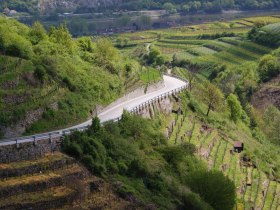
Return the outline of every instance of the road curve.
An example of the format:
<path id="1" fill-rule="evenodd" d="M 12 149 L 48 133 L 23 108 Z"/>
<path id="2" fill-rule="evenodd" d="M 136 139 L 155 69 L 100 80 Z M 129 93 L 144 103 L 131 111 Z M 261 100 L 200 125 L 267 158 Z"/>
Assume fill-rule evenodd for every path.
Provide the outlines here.
<path id="1" fill-rule="evenodd" d="M 129 111 L 133 109 L 135 107 L 153 98 L 169 92 L 176 89 L 186 86 L 186 82 L 183 81 L 173 77 L 164 75 L 163 77 L 164 83 L 164 87 L 160 89 L 144 95 L 128 100 L 125 101 L 113 107 L 98 114 L 98 116 L 101 122 L 105 122 L 111 120 L 121 117 L 123 110 L 127 110 Z M 86 122 L 76 126 L 71 127 L 71 128 L 75 128 L 88 125 L 92 122 L 90 120 Z"/>
<path id="2" fill-rule="evenodd" d="M 163 77 L 164 83 L 164 87 L 150 93 L 141 95 L 141 96 L 130 99 L 117 104 L 111 108 L 105 110 L 98 114 L 101 122 L 104 122 L 120 118 L 124 110 L 131 111 L 135 107 L 154 98 L 178 89 L 186 87 L 187 82 L 177 78 L 170 76 L 164 75 Z M 81 129 L 91 125 L 92 120 L 88 120 L 88 121 L 72 127 L 46 133 L 32 135 L 32 136 L 16 138 L 11 139 L 7 139 L 1 142 L 0 139 L 0 145 L 7 145 L 19 143 L 28 142 L 37 139 L 37 140 L 44 139 L 49 136 L 59 136 L 63 134 L 66 134 L 70 132 L 70 130 L 77 129 Z"/>

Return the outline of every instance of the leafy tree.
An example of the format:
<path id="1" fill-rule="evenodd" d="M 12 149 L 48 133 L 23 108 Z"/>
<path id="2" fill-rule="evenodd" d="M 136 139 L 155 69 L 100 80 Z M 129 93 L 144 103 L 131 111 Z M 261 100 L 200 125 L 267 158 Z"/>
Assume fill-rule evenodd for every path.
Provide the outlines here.
<path id="1" fill-rule="evenodd" d="M 57 27 L 51 27 L 49 33 L 50 40 L 55 43 L 60 44 L 62 48 L 66 51 L 70 53 L 72 53 L 74 52 L 75 44 L 69 31 L 66 25 L 64 24 L 62 24 Z"/>
<path id="2" fill-rule="evenodd" d="M 31 29 L 29 33 L 30 40 L 34 46 L 35 45 L 39 43 L 39 42 L 47 38 L 47 35 L 45 30 L 41 23 L 40 23 L 36 21 L 31 28 Z"/>
<path id="3" fill-rule="evenodd" d="M 153 47 L 150 48 L 150 51 L 147 57 L 147 62 L 148 64 L 161 65 L 164 63 L 164 59 L 159 50 L 158 48 L 157 50 L 157 48 L 153 46 Z"/>
<path id="4" fill-rule="evenodd" d="M 105 38 L 101 38 L 96 41 L 94 52 L 95 58 L 95 60 L 99 66 L 102 66 L 106 68 L 112 72 L 113 73 L 114 73 L 116 69 L 113 67 L 112 62 L 116 61 L 118 59 L 119 55 L 118 51 L 117 50 L 113 45 L 113 44 L 109 39 Z"/>
<path id="5" fill-rule="evenodd" d="M 236 121 L 241 118 L 242 112 L 242 107 L 236 95 L 232 94 L 230 94 L 227 98 L 227 102 L 229 110 L 230 110 L 230 117 L 233 121 L 237 122 Z"/>
<path id="6" fill-rule="evenodd" d="M 236 88 L 236 84 L 240 76 L 237 73 L 236 75 L 236 71 L 230 69 L 226 69 L 226 70 L 219 73 L 218 74 L 214 81 L 223 92 L 225 95 L 229 95 L 230 93 L 234 93 Z"/>
<path id="7" fill-rule="evenodd" d="M 177 13 L 176 8 L 172 3 L 168 2 L 163 4 L 163 9 L 167 10 L 168 12 L 172 14 L 172 13 L 176 13 L 176 11 Z"/>
<path id="8" fill-rule="evenodd" d="M 186 70 L 187 72 L 188 87 L 189 91 L 191 92 L 195 82 L 195 74 L 190 71 Z"/>
<path id="9" fill-rule="evenodd" d="M 257 71 L 258 70 L 261 80 L 265 82 L 272 78 L 276 76 L 280 73 L 280 65 L 276 57 L 275 57 L 271 55 L 266 55 L 262 57 L 259 63 L 258 67 Z"/>
<path id="10" fill-rule="evenodd" d="M 263 116 L 264 122 L 264 131 L 265 133 L 271 141 L 275 143 L 280 144 L 280 111 L 275 106 L 269 105 L 271 106 L 267 107 L 265 111 Z"/>
<path id="11" fill-rule="evenodd" d="M 197 193 L 216 210 L 223 210 L 227 209 L 229 210 L 234 208 L 236 196 L 235 186 L 233 182 L 228 178 L 224 176 L 222 172 L 214 171 L 203 171 L 199 170 L 194 172 L 193 172 L 187 177 L 186 181 L 188 185 L 193 191 Z"/>
<path id="12" fill-rule="evenodd" d="M 91 37 L 81 37 L 77 39 L 77 42 L 80 49 L 85 52 L 92 52 L 94 51 L 94 47 L 93 43 L 91 39 Z"/>
<path id="13" fill-rule="evenodd" d="M 99 132 L 101 129 L 101 125 L 100 121 L 98 117 L 94 117 L 92 120 L 91 129 L 95 132 Z"/>
<path id="14" fill-rule="evenodd" d="M 221 106 L 223 102 L 224 96 L 222 92 L 214 85 L 210 83 L 207 83 L 205 86 L 203 93 L 203 100 L 204 100 L 208 107 L 206 115 L 208 116 L 211 109 L 213 111 L 220 107 L 222 107 Z"/>

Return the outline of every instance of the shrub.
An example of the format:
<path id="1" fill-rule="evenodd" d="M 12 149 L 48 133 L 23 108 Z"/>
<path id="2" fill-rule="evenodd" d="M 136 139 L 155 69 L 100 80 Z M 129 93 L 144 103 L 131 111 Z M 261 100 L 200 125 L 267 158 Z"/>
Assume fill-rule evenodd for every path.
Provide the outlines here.
<path id="1" fill-rule="evenodd" d="M 130 164 L 128 168 L 127 173 L 129 176 L 142 177 L 146 176 L 148 174 L 146 164 L 145 166 L 144 162 L 138 159 L 134 159 Z"/>
<path id="2" fill-rule="evenodd" d="M 233 209 L 235 202 L 236 196 L 235 185 L 231 180 L 224 176 L 222 172 L 214 171 L 203 171 L 200 170 L 190 173 L 186 180 L 188 185 L 192 191 L 197 193 L 208 203 L 215 209 L 218 210 Z"/>
<path id="3" fill-rule="evenodd" d="M 43 83 L 46 75 L 46 71 L 44 67 L 42 65 L 38 65 L 38 67 L 37 65 L 34 72 L 34 76 L 40 80 L 41 82 L 42 83 Z"/>
<path id="4" fill-rule="evenodd" d="M 76 89 L 75 85 L 70 81 L 68 77 L 64 77 L 62 80 L 63 84 L 66 85 L 67 88 L 72 92 L 74 92 Z"/>

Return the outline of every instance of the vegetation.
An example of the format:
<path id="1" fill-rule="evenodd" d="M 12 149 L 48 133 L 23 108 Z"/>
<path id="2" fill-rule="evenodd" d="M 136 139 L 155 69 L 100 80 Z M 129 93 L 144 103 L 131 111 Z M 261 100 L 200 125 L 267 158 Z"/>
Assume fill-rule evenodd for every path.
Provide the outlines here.
<path id="1" fill-rule="evenodd" d="M 268 25 L 264 26 L 261 24 L 256 26 L 249 32 L 248 37 L 252 40 L 259 43 L 276 47 L 280 46 L 280 41 L 279 43 L 280 35 L 279 36 L 280 28 L 280 23 L 275 23 Z M 264 27 L 261 27 L 262 26 Z"/>
<path id="2" fill-rule="evenodd" d="M 230 118 L 235 121 L 236 121 L 241 118 L 242 112 L 242 107 L 239 101 L 237 96 L 231 93 L 227 98 L 228 108 L 229 106 L 230 112 Z"/>
<path id="3" fill-rule="evenodd" d="M 63 150 L 67 153 L 83 162 L 87 167 L 91 171 L 106 178 L 119 180 L 121 184 L 116 190 L 121 197 L 126 198 L 133 196 L 138 200 L 139 205 L 143 205 L 152 203 L 161 209 L 185 208 L 198 209 L 222 209 L 225 207 L 232 209 L 235 202 L 235 188 L 233 183 L 227 178 L 220 173 L 216 172 L 208 171 L 203 163 L 194 156 L 194 145 L 187 143 L 177 146 L 171 146 L 167 144 L 167 140 L 159 130 L 162 123 L 160 119 L 156 120 L 148 120 L 125 113 L 119 123 L 106 123 L 103 128 L 99 123 L 98 119 L 94 117 L 92 126 L 87 132 L 74 134 L 66 137 L 63 142 Z M 189 185 L 192 191 L 189 190 Z"/>
<path id="4" fill-rule="evenodd" d="M 205 103 L 206 103 L 208 107 L 206 115 L 208 116 L 210 111 L 210 110 L 214 110 L 213 111 L 222 105 L 223 99 L 223 93 L 217 88 L 213 85 L 213 84 L 210 83 L 206 84 L 205 91 L 203 97 L 205 99 Z"/>
<path id="5" fill-rule="evenodd" d="M 26 118 L 31 111 L 43 107 L 42 118 L 34 124 L 28 127 L 28 132 L 34 132 L 72 123 L 85 119 L 93 112 L 92 107 L 102 104 L 104 105 L 115 99 L 134 83 L 146 84 L 160 79 L 161 72 L 171 72 L 190 81 L 189 90 L 179 95 L 173 102 L 175 108 L 180 108 L 183 112 L 163 116 L 155 112 L 155 119 L 151 120 L 144 119 L 125 113 L 118 123 L 108 122 L 101 126 L 98 119 L 94 118 L 92 126 L 85 132 L 76 132 L 64 138 L 63 151 L 79 160 L 93 173 L 115 183 L 115 190 L 122 198 L 133 200 L 142 207 L 151 203 L 162 209 L 230 209 L 237 208 L 276 209 L 279 205 L 280 173 L 279 148 L 280 124 L 279 103 L 274 102 L 259 110 L 251 104 L 252 98 L 263 84 L 278 79 L 280 70 L 279 64 L 280 52 L 273 43 L 258 41 L 262 30 L 271 33 L 275 44 L 280 40 L 273 32 L 278 30 L 272 25 L 265 25 L 280 19 L 276 17 L 267 17 L 268 22 L 260 22 L 261 17 L 224 22 L 219 22 L 161 30 L 154 30 L 111 37 L 113 41 L 106 39 L 96 39 L 94 43 L 90 37 L 83 37 L 73 40 L 65 25 L 51 28 L 48 34 L 38 22 L 31 29 L 15 21 L 2 18 L 0 27 L 1 71 L 1 96 L 0 113 L 1 125 L 10 125 Z M 231 151 L 236 140 L 242 141 L 245 145 L 243 153 L 236 153 Z M 164 7 L 172 13 L 177 7 L 165 2 Z M 272 83 L 273 92 L 279 90 L 279 85 Z M 168 127 L 168 137 L 162 134 Z"/>
<path id="6" fill-rule="evenodd" d="M 119 11 L 117 10 L 126 10 L 161 9 L 166 9 L 170 14 L 178 12 L 185 13 L 194 13 L 202 11 L 209 13 L 215 13 L 230 9 L 252 10 L 261 9 L 270 9 L 279 8 L 279 2 L 276 0 L 272 0 L 268 1 L 264 0 L 247 0 L 243 1 L 235 0 L 222 0 L 224 1 L 213 0 L 205 2 L 201 0 L 191 1 L 174 0 L 172 1 L 159 0 L 139 1 L 128 1 L 120 3 L 114 2 L 107 2 L 103 4 L 98 5 L 98 4 L 85 7 L 83 0 L 80 1 L 75 8 L 76 12 L 80 13 L 85 12 L 102 11 L 111 10 Z M 7 6 L 12 9 L 15 9 L 19 11 L 33 13 L 38 13 L 40 8 L 37 7 L 38 3 L 38 0 L 28 0 L 30 1 L 17 0 L 9 1 L 5 0 L 1 1 L 1 5 L 0 5 L 2 9 Z M 71 11 L 72 7 L 66 8 L 61 5 L 65 4 L 59 4 L 55 9 L 61 12 Z"/>
<path id="7" fill-rule="evenodd" d="M 5 132 L 6 127 L 11 127 L 20 122 L 24 125 L 23 129 L 30 133 L 52 129 L 76 123 L 86 119 L 93 113 L 94 107 L 107 104 L 111 102 L 125 92 L 125 88 L 133 88 L 134 85 L 141 85 L 145 84 L 146 80 L 142 82 L 140 79 L 139 65 L 137 61 L 123 57 L 113 45 L 109 39 L 103 38 L 98 39 L 94 43 L 90 37 L 83 37 L 73 40 L 65 25 L 50 28 L 49 32 L 45 31 L 41 24 L 37 22 L 30 28 L 13 20 L 2 17 L 0 19 L 0 79 L 1 83 L 0 90 L 1 103 L 0 108 L 0 122 L 3 135 Z M 161 79 L 157 75 L 156 80 Z M 34 119 L 30 121 L 25 119 Z"/>
<path id="8" fill-rule="evenodd" d="M 161 30 L 157 30 L 121 35 L 131 40 L 140 40 L 134 47 L 127 49 L 132 57 L 144 58 L 136 55 L 143 49 L 143 43 L 150 43 L 158 48 L 165 61 L 163 69 L 168 70 L 190 81 L 189 93 L 181 94 L 183 115 L 174 115 L 166 117 L 170 123 L 173 119 L 175 123 L 172 127 L 172 132 L 169 136 L 169 145 L 180 145 L 188 142 L 197 146 L 195 155 L 200 157 L 211 168 L 221 171 L 235 183 L 237 190 L 236 208 L 242 209 L 259 208 L 269 209 L 279 205 L 278 201 L 272 197 L 280 186 L 278 181 L 280 164 L 276 157 L 279 151 L 279 103 L 275 100 L 265 105 L 262 109 L 252 106 L 251 101 L 261 86 L 267 83 L 268 89 L 267 94 L 279 91 L 279 49 L 269 43 L 259 42 L 252 37 L 253 28 L 259 30 L 271 27 L 268 23 L 279 23 L 280 19 L 276 17 L 256 17 L 226 22 L 212 23 Z M 238 140 L 244 142 L 245 151 L 240 154 L 231 154 L 230 151 L 233 147 L 233 143 Z M 280 39 L 276 37 L 272 42 L 277 43 Z M 202 173 L 198 172 L 197 177 L 203 177 Z M 197 192 L 195 186 L 191 190 Z M 269 98 L 274 96 L 264 96 Z"/>

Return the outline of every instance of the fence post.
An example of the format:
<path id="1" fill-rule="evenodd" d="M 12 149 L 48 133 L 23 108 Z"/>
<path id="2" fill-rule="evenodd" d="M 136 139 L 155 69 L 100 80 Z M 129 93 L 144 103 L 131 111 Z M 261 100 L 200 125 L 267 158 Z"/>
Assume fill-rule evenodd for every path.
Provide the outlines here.
<path id="1" fill-rule="evenodd" d="M 52 141 L 51 132 L 50 134 L 49 132 L 49 142 L 51 145 Z"/>
<path id="2" fill-rule="evenodd" d="M 33 145 L 36 146 L 36 136 L 33 136 Z"/>
<path id="3" fill-rule="evenodd" d="M 18 139 L 16 139 L 16 147 L 18 150 L 19 146 Z"/>

